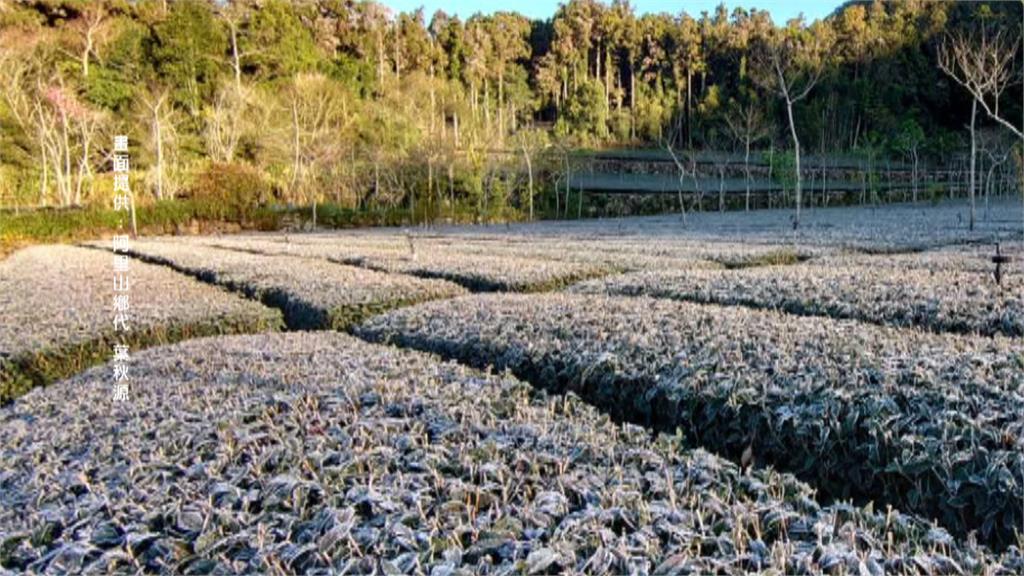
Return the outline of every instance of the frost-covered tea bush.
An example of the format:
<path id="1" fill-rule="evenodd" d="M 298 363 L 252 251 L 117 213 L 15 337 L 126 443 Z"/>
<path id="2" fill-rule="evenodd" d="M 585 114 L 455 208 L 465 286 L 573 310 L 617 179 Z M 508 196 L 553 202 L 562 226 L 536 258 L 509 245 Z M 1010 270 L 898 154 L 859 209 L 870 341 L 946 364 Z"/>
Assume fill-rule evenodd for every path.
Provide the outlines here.
<path id="1" fill-rule="evenodd" d="M 601 265 L 595 265 L 530 258 L 431 252 L 400 255 L 367 251 L 368 254 L 349 259 L 349 263 L 391 272 L 398 272 L 431 278 L 440 278 L 456 282 L 474 291 L 533 292 L 557 289 L 581 280 L 606 274 L 609 270 Z"/>
<path id="2" fill-rule="evenodd" d="M 640 237 L 649 239 L 666 238 L 708 242 L 739 242 L 747 244 L 770 244 L 841 248 L 883 253 L 925 249 L 956 244 L 1000 241 L 1021 244 L 1021 204 L 1019 199 L 1002 199 L 993 204 L 992 211 L 1005 217 L 978 221 L 974 230 L 968 229 L 969 203 L 964 200 L 946 201 L 935 207 L 929 204 L 889 204 L 879 206 L 813 208 L 802 213 L 800 226 L 794 230 L 792 225 L 793 209 L 689 213 L 684 223 L 678 214 L 640 217 L 543 222 L 515 225 L 508 232 L 504 226 L 445 228 L 446 234 L 467 237 L 515 235 L 547 239 Z"/>
<path id="3" fill-rule="evenodd" d="M 648 296 L 708 303 L 777 309 L 796 314 L 829 316 L 897 326 L 916 326 L 930 331 L 1024 336 L 1024 275 L 1007 276 L 999 286 L 989 274 L 951 269 L 914 268 L 895 266 L 843 266 L 823 262 L 796 266 L 763 267 L 746 270 L 698 270 L 631 273 L 583 283 L 572 288 L 574 292 Z"/>
<path id="4" fill-rule="evenodd" d="M 198 336 L 260 331 L 278 328 L 282 322 L 280 313 L 162 267 L 131 260 L 129 268 L 129 332 L 117 333 L 114 324 L 114 266 L 112 253 L 68 246 L 38 246 L 17 251 L 0 264 L 0 404 L 35 386 L 42 385 L 112 357 L 114 342 L 127 342 L 134 349 Z"/>
<path id="5" fill-rule="evenodd" d="M 299 333 L 205 339 L 139 353 L 132 364 L 137 375 L 128 403 L 112 402 L 103 368 L 28 394 L 0 413 L 0 570 L 36 573 L 293 573 L 542 574 L 568 572 L 600 574 L 749 573 L 1014 573 L 1024 566 L 1016 549 L 998 557 L 969 544 L 957 544 L 945 531 L 894 511 L 883 513 L 840 504 L 821 508 L 805 484 L 773 471 L 747 472 L 706 452 L 683 450 L 675 437 L 652 439 L 645 430 L 618 426 L 572 396 L 545 396 L 510 377 L 487 376 L 427 355 L 374 346 L 335 332 Z"/>
<path id="6" fill-rule="evenodd" d="M 960 535 L 976 529 L 983 540 L 1001 546 L 1014 542 L 1024 517 L 1024 344 L 1009 339 L 955 337 L 733 307 L 701 305 L 667 300 L 553 294 L 540 296 L 476 296 L 418 306 L 371 319 L 356 332 L 369 339 L 435 352 L 477 366 L 507 369 L 545 389 L 573 391 L 615 416 L 666 431 L 681 429 L 689 441 L 736 460 L 745 458 L 798 473 L 829 496 L 868 498 L 937 519 Z"/>
<path id="7" fill-rule="evenodd" d="M 826 252 L 807 248 L 770 245 L 748 245 L 709 242 L 705 243 L 670 241 L 658 239 L 638 240 L 632 237 L 628 239 L 572 240 L 551 241 L 544 239 L 521 242 L 487 242 L 471 240 L 452 245 L 451 249 L 459 252 L 598 264 L 619 270 L 652 270 L 739 267 L 773 264 L 787 264 L 808 259 Z"/>
<path id="8" fill-rule="evenodd" d="M 994 279 L 995 265 L 993 258 L 998 254 L 994 244 L 981 244 L 979 245 L 956 246 L 913 253 L 880 255 L 858 254 L 830 255 L 819 259 L 817 263 L 832 266 L 864 266 L 888 268 L 899 270 L 911 270 L 969 272 L 981 274 Z M 1024 251 L 1019 243 L 1000 244 L 998 255 L 1008 259 L 1001 267 L 1004 279 L 1011 281 L 1024 275 Z"/>
<path id="9" fill-rule="evenodd" d="M 732 268 L 795 263 L 836 251 L 803 246 L 765 245 L 718 242 L 697 242 L 674 239 L 645 239 L 636 237 L 589 239 L 555 239 L 510 235 L 502 237 L 374 236 L 366 238 L 353 238 L 347 234 L 319 234 L 311 236 L 264 235 L 257 237 L 207 238 L 198 241 L 208 245 L 265 254 L 287 254 L 328 259 L 333 261 L 422 276 L 448 276 L 472 288 L 492 289 L 506 291 L 536 291 L 569 283 L 576 279 L 609 271 L 715 269 L 725 266 Z M 552 283 L 548 281 L 560 273 L 567 278 Z"/>
<path id="10" fill-rule="evenodd" d="M 131 247 L 134 254 L 146 259 L 164 263 L 205 280 L 237 290 L 282 310 L 289 327 L 295 329 L 345 328 L 366 317 L 398 306 L 464 294 L 465 290 L 452 283 L 383 273 L 316 259 L 285 256 L 260 255 L 231 250 L 169 242 L 137 241 Z"/>
<path id="11" fill-rule="evenodd" d="M 321 259 L 382 272 L 410 275 L 422 278 L 448 280 L 474 291 L 498 291 L 531 292 L 557 289 L 579 281 L 608 273 L 610 269 L 604 265 L 500 255 L 472 254 L 434 245 L 418 243 L 418 239 L 403 248 L 369 246 L 364 244 L 351 244 L 340 241 L 336 244 L 323 241 L 315 243 L 298 243 L 263 240 L 233 242 L 229 239 L 217 242 L 218 246 L 265 254 L 284 254 Z"/>

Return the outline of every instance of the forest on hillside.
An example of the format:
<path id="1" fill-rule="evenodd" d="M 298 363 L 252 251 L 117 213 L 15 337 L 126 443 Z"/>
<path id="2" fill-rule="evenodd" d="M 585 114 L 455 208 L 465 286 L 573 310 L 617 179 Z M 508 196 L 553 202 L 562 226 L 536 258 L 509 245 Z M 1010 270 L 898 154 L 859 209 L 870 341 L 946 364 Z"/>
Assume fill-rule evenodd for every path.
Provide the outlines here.
<path id="1" fill-rule="evenodd" d="M 970 195 L 981 189 L 987 171 L 1021 173 L 1022 90 L 1020 82 L 1022 2 L 849 1 L 824 20 L 773 22 L 767 11 L 720 8 L 709 14 L 638 14 L 627 1 L 572 0 L 559 6 L 550 19 L 532 21 L 512 11 L 461 18 L 441 13 L 393 12 L 382 3 L 347 0 L 0 0 L 0 210 L 110 205 L 113 194 L 110 169 L 115 134 L 129 135 L 133 193 L 140 206 L 205 200 L 224 218 L 266 205 L 299 206 L 321 203 L 345 211 L 398 210 L 413 220 L 487 220 L 559 214 L 559 184 L 569 182 L 570 159 L 581 150 L 658 149 L 686 171 L 685 156 L 696 151 L 724 151 L 744 160 L 771 149 L 776 178 L 795 173 L 795 206 L 800 207 L 800 153 L 901 161 L 916 171 L 918 165 L 970 167 Z"/>

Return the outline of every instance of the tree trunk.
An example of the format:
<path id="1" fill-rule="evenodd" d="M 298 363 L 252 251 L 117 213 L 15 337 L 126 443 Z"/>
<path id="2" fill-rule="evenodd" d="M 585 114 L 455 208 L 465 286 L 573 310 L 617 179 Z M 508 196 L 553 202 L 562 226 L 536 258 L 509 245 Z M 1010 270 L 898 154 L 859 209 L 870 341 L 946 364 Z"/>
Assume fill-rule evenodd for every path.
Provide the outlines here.
<path id="1" fill-rule="evenodd" d="M 793 113 L 793 102 L 787 98 L 787 111 L 791 135 L 793 140 L 794 148 L 795 170 L 796 179 L 795 182 L 795 194 L 796 208 L 794 224 L 794 228 L 799 227 L 800 221 L 802 198 L 802 181 L 800 157 L 800 146 L 798 137 L 795 129 L 795 125 Z"/>
<path id="2" fill-rule="evenodd" d="M 970 128 L 971 146 L 969 176 L 968 181 L 970 205 L 969 230 L 974 230 L 976 214 L 975 201 L 975 186 L 976 176 L 975 172 L 976 164 L 976 129 L 977 99 L 974 99 L 972 105 L 972 111 Z"/>
<path id="3" fill-rule="evenodd" d="M 374 181 L 373 194 L 375 199 L 379 198 L 380 188 L 380 170 L 379 159 L 375 154 L 374 161 Z"/>
<path id="4" fill-rule="evenodd" d="M 49 175 L 49 160 L 46 151 L 45 146 L 41 147 L 43 173 L 40 182 L 40 206 L 45 206 L 47 201 L 47 195 Z"/>
<path id="5" fill-rule="evenodd" d="M 635 119 L 635 96 L 636 90 L 634 65 L 632 56 L 630 56 L 629 68 L 630 82 L 630 122 L 631 138 L 636 138 Z"/>
<path id="6" fill-rule="evenodd" d="M 556 209 L 555 216 L 557 220 L 560 214 L 561 203 L 559 191 L 559 187 L 560 183 L 557 177 L 554 182 L 554 195 L 556 202 Z"/>
<path id="7" fill-rule="evenodd" d="M 534 188 L 534 184 L 531 159 L 525 144 L 525 142 L 522 143 L 522 148 L 528 172 L 528 192 L 529 218 L 532 222 L 534 218 L 534 207 L 533 202 Z"/>
<path id="8" fill-rule="evenodd" d="M 688 149 L 692 150 L 692 91 L 691 87 L 692 81 L 692 74 L 688 67 L 687 72 L 687 78 L 686 82 L 687 86 L 686 122 L 686 124 Z"/>
<path id="9" fill-rule="evenodd" d="M 430 124 L 429 128 L 431 137 L 434 134 L 436 121 L 436 105 L 435 80 L 435 68 L 433 63 L 430 64 L 430 88 L 429 92 L 430 96 Z M 442 129 L 444 124 L 442 121 Z"/>
<path id="10" fill-rule="evenodd" d="M 678 181 L 677 194 L 679 207 L 681 218 L 685 225 L 686 219 L 686 215 L 683 194 L 683 183 L 686 176 L 686 170 L 683 164 L 679 160 L 672 148 L 670 144 L 666 144 L 666 148 L 669 153 L 679 172 Z"/>
<path id="11" fill-rule="evenodd" d="M 89 127 L 84 123 L 80 126 L 80 130 L 82 141 L 82 151 L 79 163 L 77 178 L 75 185 L 75 205 L 81 205 L 82 201 L 82 190 L 87 177 L 91 178 L 92 172 L 89 164 L 89 160 L 91 141 L 91 135 L 89 132 Z"/>
<path id="12" fill-rule="evenodd" d="M 291 193 L 294 194 L 297 186 L 300 168 L 300 139 L 297 103 L 293 99 L 292 106 L 293 136 L 293 173 L 291 183 Z"/>
<path id="13" fill-rule="evenodd" d="M 490 125 L 490 118 L 489 95 L 489 82 L 485 77 L 484 82 L 484 97 L 483 104 L 485 123 L 485 133 L 490 134 L 491 130 Z"/>
<path id="14" fill-rule="evenodd" d="M 912 183 L 912 189 L 913 203 L 918 203 L 918 153 L 916 147 L 912 149 L 913 160 Z"/>
<path id="15" fill-rule="evenodd" d="M 455 204 L 454 181 L 454 161 L 448 163 L 448 179 L 449 185 L 450 207 L 450 216 L 453 224 L 455 220 Z"/>
<path id="16" fill-rule="evenodd" d="M 134 192 L 129 192 L 130 213 L 132 232 L 132 238 L 138 238 L 138 232 L 136 212 L 135 203 L 135 197 Z"/>
<path id="17" fill-rule="evenodd" d="M 992 175 L 997 165 L 993 162 L 990 166 L 984 183 L 985 197 L 985 219 L 988 220 L 990 216 L 990 199 L 992 184 Z"/>
<path id="18" fill-rule="evenodd" d="M 433 160 L 428 158 L 428 188 L 426 198 L 428 205 L 429 205 L 433 197 Z M 428 222 L 431 220 L 427 220 Z"/>
<path id="19" fill-rule="evenodd" d="M 72 169 L 70 133 L 70 123 L 66 115 L 62 111 L 63 131 L 64 159 L 65 204 L 66 205 L 73 204 L 74 200 L 72 194 Z"/>
<path id="20" fill-rule="evenodd" d="M 751 187 L 751 179 L 749 159 L 750 157 L 750 138 L 749 133 L 745 141 L 745 155 L 744 159 L 745 179 L 745 211 L 750 211 Z"/>
<path id="21" fill-rule="evenodd" d="M 499 71 L 498 78 L 498 111 L 499 133 L 499 139 L 503 139 L 505 134 L 504 115 L 504 101 L 503 78 L 503 73 Z"/>
<path id="22" fill-rule="evenodd" d="M 725 168 L 725 164 L 719 166 L 719 211 L 720 213 L 724 212 L 725 208 L 724 178 Z"/>
<path id="23" fill-rule="evenodd" d="M 83 78 L 88 78 L 89 70 L 89 55 L 92 49 L 93 40 L 92 39 L 92 31 L 91 29 L 87 32 L 86 39 L 86 44 L 81 57 L 81 63 Z"/>
<path id="24" fill-rule="evenodd" d="M 393 51 L 395 63 L 394 72 L 396 81 L 400 82 L 401 78 L 400 42 L 397 24 L 395 30 L 395 34 L 393 47 Z"/>
<path id="25" fill-rule="evenodd" d="M 568 159 L 568 155 L 565 156 L 566 170 L 566 177 L 565 200 L 564 204 L 565 208 L 565 216 L 567 220 L 568 218 L 569 203 L 570 197 L 570 193 L 571 165 Z"/>
<path id="26" fill-rule="evenodd" d="M 605 51 L 605 72 L 604 76 L 605 98 L 605 111 L 608 112 L 610 104 L 609 102 L 610 98 L 611 69 L 610 62 L 611 58 L 610 53 L 610 46 L 606 44 Z"/>
<path id="27" fill-rule="evenodd" d="M 460 138 L 459 119 L 458 112 L 453 112 L 454 145 L 456 150 L 458 150 L 460 146 Z"/>
<path id="28" fill-rule="evenodd" d="M 163 199 L 163 167 L 162 130 L 159 115 L 160 103 L 154 109 L 154 116 L 153 120 L 154 126 L 154 138 L 155 142 L 157 171 L 156 194 L 158 200 Z"/>
<path id="29" fill-rule="evenodd" d="M 240 59 L 237 40 L 237 25 L 233 23 L 229 24 L 231 37 L 232 53 L 232 59 L 236 90 L 240 91 L 241 87 L 241 80 Z"/>
<path id="30" fill-rule="evenodd" d="M 383 33 L 380 26 L 377 26 L 377 44 L 378 68 L 377 72 L 378 90 L 383 93 L 384 73 L 384 48 Z"/>
<path id="31" fill-rule="evenodd" d="M 582 208 L 583 192 L 582 181 L 578 188 L 578 208 L 577 219 L 582 219 Z"/>
<path id="32" fill-rule="evenodd" d="M 887 201 L 891 202 L 894 196 L 893 192 L 892 173 L 891 163 L 888 158 L 886 161 L 887 187 L 888 197 Z"/>

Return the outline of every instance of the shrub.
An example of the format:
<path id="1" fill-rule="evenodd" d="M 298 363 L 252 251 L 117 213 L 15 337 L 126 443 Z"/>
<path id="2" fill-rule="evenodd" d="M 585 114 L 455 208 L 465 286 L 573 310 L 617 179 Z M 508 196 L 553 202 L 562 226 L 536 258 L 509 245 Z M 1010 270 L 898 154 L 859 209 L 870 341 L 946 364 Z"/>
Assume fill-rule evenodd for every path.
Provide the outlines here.
<path id="1" fill-rule="evenodd" d="M 266 204 L 271 197 L 270 184 L 258 170 L 246 164 L 236 163 L 214 163 L 198 174 L 189 192 L 189 196 L 193 199 L 197 216 L 218 220 L 243 223 L 253 221 L 258 208 Z"/>

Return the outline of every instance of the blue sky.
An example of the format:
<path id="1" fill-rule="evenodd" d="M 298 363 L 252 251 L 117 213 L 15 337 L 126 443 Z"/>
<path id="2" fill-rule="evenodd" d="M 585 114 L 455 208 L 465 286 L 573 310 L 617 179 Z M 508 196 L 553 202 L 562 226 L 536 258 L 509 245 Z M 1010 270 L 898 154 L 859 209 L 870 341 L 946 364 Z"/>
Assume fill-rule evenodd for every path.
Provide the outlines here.
<path id="1" fill-rule="evenodd" d="M 397 11 L 410 11 L 423 5 L 428 22 L 431 14 L 439 8 L 465 18 L 476 12 L 490 13 L 499 10 L 513 10 L 532 18 L 546 18 L 552 16 L 560 3 L 556 0 L 532 1 L 488 0 L 383 0 L 383 3 Z M 825 17 L 841 4 L 843 0 L 725 0 L 725 4 L 731 10 L 738 6 L 768 10 L 776 23 L 781 23 L 802 13 L 809 21 Z M 632 4 L 638 13 L 649 12 L 668 12 L 674 14 L 684 10 L 694 16 L 698 16 L 703 11 L 713 12 L 720 0 L 633 0 Z"/>

